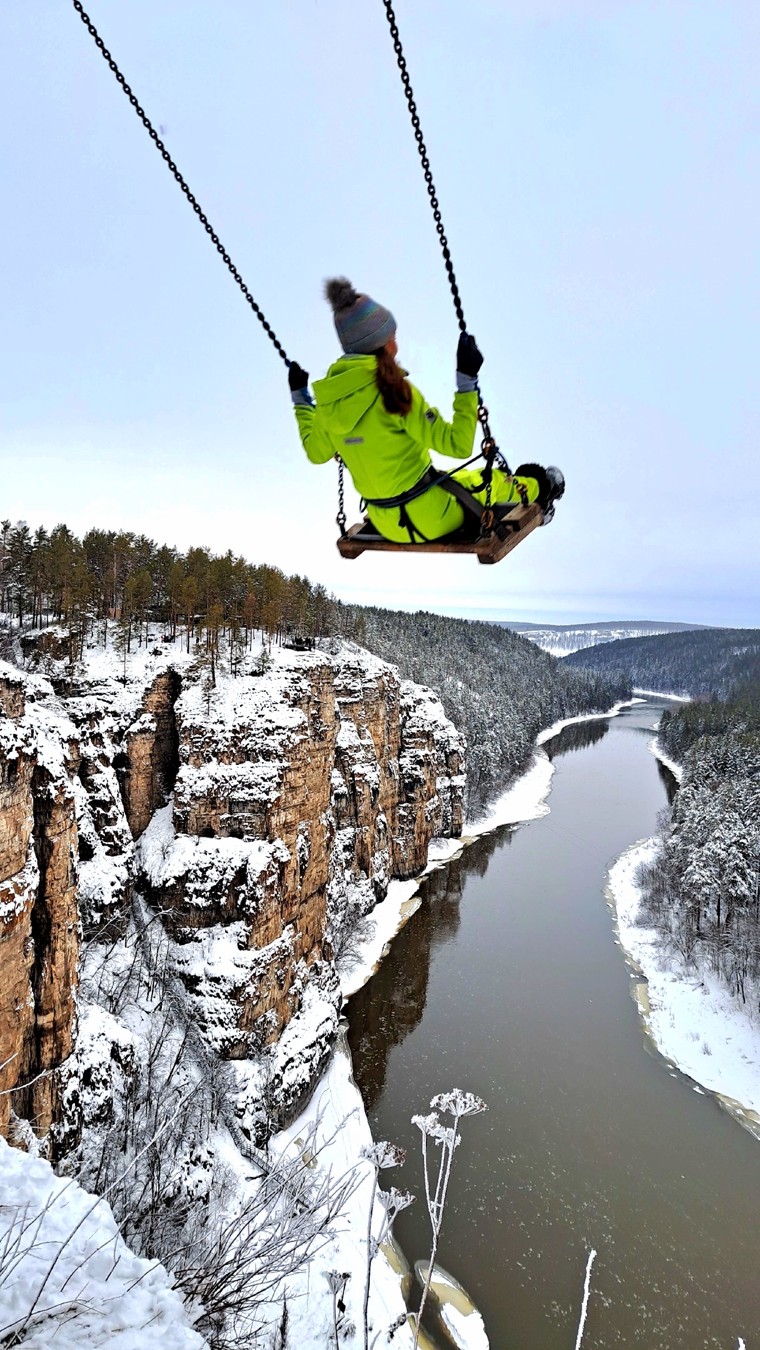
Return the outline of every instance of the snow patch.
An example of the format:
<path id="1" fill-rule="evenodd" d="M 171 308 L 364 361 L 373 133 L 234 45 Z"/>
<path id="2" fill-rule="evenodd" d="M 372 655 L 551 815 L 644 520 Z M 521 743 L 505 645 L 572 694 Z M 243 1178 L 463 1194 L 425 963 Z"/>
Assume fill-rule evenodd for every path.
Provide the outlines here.
<path id="1" fill-rule="evenodd" d="M 676 966 L 677 958 L 664 946 L 661 936 L 643 922 L 641 914 L 641 893 L 635 878 L 639 867 L 653 858 L 658 841 L 654 838 L 635 843 L 614 863 L 608 875 L 607 894 L 616 914 L 619 939 L 636 971 L 645 978 L 633 988 L 645 1027 L 661 1053 L 688 1076 L 718 1096 L 738 1120 L 760 1136 L 760 1026 L 757 1013 L 748 1005 L 739 1005 L 716 976 Z"/>
<path id="2" fill-rule="evenodd" d="M 669 770 L 679 783 L 682 781 L 684 772 L 683 766 L 668 756 L 658 739 L 655 737 L 650 742 L 648 747 L 651 754 Z"/>
<path id="3" fill-rule="evenodd" d="M 11 1148 L 0 1137 L 0 1283 L 2 1287 L 1 1335 L 24 1327 L 23 1344 L 31 1350 L 81 1350 L 85 1345 L 92 1350 L 142 1350 L 149 1344 L 160 1344 L 162 1350 L 204 1350 L 208 1343 L 190 1326 L 185 1306 L 164 1266 L 136 1256 L 124 1245 L 107 1202 L 90 1195 L 75 1182 L 57 1177 L 48 1163 Z"/>

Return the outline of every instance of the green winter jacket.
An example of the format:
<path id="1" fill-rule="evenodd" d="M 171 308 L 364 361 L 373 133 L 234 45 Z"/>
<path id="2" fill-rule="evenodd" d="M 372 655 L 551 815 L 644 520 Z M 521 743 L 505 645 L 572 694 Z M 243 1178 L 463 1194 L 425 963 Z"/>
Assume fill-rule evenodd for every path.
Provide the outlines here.
<path id="1" fill-rule="evenodd" d="M 476 392 L 455 394 L 453 421 L 447 424 L 436 409 L 428 406 L 419 391 L 412 386 L 412 406 L 407 416 L 387 413 L 376 384 L 376 357 L 372 355 L 343 356 L 329 368 L 326 377 L 313 383 L 316 405 L 295 404 L 295 412 L 304 449 L 311 463 L 324 463 L 339 454 L 347 466 L 357 492 L 364 498 L 392 498 L 413 488 L 431 464 L 430 450 L 459 460 L 471 457 L 477 424 L 478 401 Z M 459 502 L 442 488 L 432 487 L 404 508 L 422 537 L 433 540 L 460 528 L 465 516 Z M 394 541 L 409 542 L 409 532 L 401 525 L 399 508 L 369 508 L 368 515 L 381 534 Z"/>

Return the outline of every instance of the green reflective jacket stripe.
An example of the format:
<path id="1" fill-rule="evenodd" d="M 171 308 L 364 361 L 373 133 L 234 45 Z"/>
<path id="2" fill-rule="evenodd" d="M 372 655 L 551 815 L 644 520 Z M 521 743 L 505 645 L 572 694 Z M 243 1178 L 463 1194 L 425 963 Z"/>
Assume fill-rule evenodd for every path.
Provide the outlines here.
<path id="1" fill-rule="evenodd" d="M 386 412 L 376 384 L 376 358 L 372 355 L 344 356 L 331 366 L 324 379 L 313 382 L 316 406 L 295 405 L 295 412 L 305 452 L 312 463 L 325 463 L 339 453 L 347 467 L 357 492 L 364 498 L 389 498 L 405 493 L 417 483 L 431 463 L 430 450 L 459 460 L 472 456 L 477 423 L 477 393 L 456 393 L 452 423 L 446 422 L 437 409 L 430 407 L 416 388 L 412 385 L 412 407 L 406 416 Z M 437 538 L 460 527 L 465 516 L 459 503 L 442 488 L 432 488 L 406 507 L 409 517 L 425 538 Z M 367 508 L 375 527 L 390 539 L 408 541 L 408 531 L 399 524 L 399 509 Z"/>

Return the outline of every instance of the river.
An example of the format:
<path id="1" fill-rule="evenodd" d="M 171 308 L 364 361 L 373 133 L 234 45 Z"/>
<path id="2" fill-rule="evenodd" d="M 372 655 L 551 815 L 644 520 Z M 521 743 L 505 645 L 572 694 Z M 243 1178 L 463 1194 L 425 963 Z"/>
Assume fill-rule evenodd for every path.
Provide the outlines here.
<path id="1" fill-rule="evenodd" d="M 430 1246 L 420 1159 L 420 1136 L 410 1116 L 428 1111 L 431 1096 L 456 1086 L 475 1092 L 489 1104 L 488 1114 L 463 1121 L 438 1259 L 466 1288 L 484 1317 L 492 1350 L 573 1350 L 588 1251 L 597 1249 L 583 1350 L 636 1346 L 654 1350 L 695 1350 L 699 1347 L 760 1348 L 760 1144 L 709 1096 L 662 1058 L 648 1041 L 631 994 L 631 974 L 618 943 L 604 888 L 608 865 L 632 842 L 653 833 L 674 781 L 648 750 L 662 704 L 652 698 L 610 719 L 569 726 L 545 747 L 556 764 L 547 816 L 517 828 L 505 827 L 479 840 L 423 883 L 423 905 L 398 937 L 376 976 L 349 1003 L 349 1035 L 356 1076 L 376 1138 L 391 1139 L 410 1151 L 405 1168 L 382 1179 L 415 1192 L 419 1200 L 397 1220 L 396 1235 L 410 1261 L 426 1256 Z"/>

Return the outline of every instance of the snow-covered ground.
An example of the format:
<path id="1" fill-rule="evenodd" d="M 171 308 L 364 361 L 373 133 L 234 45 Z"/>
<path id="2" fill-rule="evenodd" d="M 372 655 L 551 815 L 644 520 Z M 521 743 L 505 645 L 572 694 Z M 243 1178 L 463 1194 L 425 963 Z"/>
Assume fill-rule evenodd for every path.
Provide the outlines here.
<path id="1" fill-rule="evenodd" d="M 361 1095 L 353 1079 L 350 1054 L 345 1039 L 341 1036 L 321 1081 L 306 1110 L 273 1140 L 270 1151 L 274 1156 L 292 1156 L 293 1151 L 313 1152 L 315 1140 L 319 1148 L 313 1163 L 314 1170 L 338 1178 L 352 1178 L 350 1194 L 342 1210 L 341 1218 L 324 1250 L 288 1282 L 289 1342 L 300 1350 L 324 1350 L 335 1343 L 334 1305 L 327 1278 L 332 1271 L 347 1276 L 343 1291 L 345 1331 L 352 1323 L 359 1334 L 347 1344 L 362 1344 L 363 1304 L 367 1266 L 367 1229 L 376 1168 L 362 1154 L 372 1148 L 373 1142 Z M 380 1350 L 411 1350 L 413 1335 L 410 1326 L 402 1326 L 390 1337 L 392 1326 L 406 1314 L 397 1264 L 384 1245 L 373 1259 L 369 1313 L 370 1341 Z M 373 1235 L 378 1238 L 385 1211 L 379 1191 L 374 1203 Z M 391 1183 L 403 1188 L 403 1172 L 392 1172 Z"/>
<path id="2" fill-rule="evenodd" d="M 692 701 L 690 696 L 669 692 L 657 691 L 634 687 L 633 694 L 682 703 L 687 703 Z"/>
<path id="3" fill-rule="evenodd" d="M 696 1082 L 695 1090 L 708 1089 L 745 1125 L 760 1136 L 760 1021 L 755 1010 L 734 1000 L 725 986 L 708 972 L 697 973 L 675 964 L 677 959 L 671 951 L 665 950 L 658 932 L 640 924 L 640 892 L 635 880 L 638 867 L 652 857 L 656 841 L 649 839 L 634 843 L 610 868 L 607 895 L 614 908 L 620 940 L 632 965 L 645 979 L 633 986 L 641 1015 L 649 1035 L 663 1055 Z"/>
<path id="4" fill-rule="evenodd" d="M 656 737 L 651 740 L 649 747 L 650 752 L 672 773 L 679 783 L 682 779 L 683 775 L 683 769 L 681 765 L 667 754 Z"/>
<path id="5" fill-rule="evenodd" d="M 651 859 L 657 842 L 652 838 L 634 843 L 612 866 L 608 875 L 607 895 L 615 913 L 619 939 L 630 963 L 644 978 L 632 987 L 646 1030 L 661 1053 L 695 1082 L 695 1091 L 710 1090 L 743 1125 L 760 1137 L 760 1018 L 751 1005 L 740 1005 L 722 982 L 709 972 L 696 972 L 681 966 L 672 950 L 666 950 L 659 934 L 641 921 L 641 894 L 635 878 L 640 865 Z M 681 781 L 684 769 L 667 755 L 655 737 L 649 743 L 649 751 Z"/>
<path id="6" fill-rule="evenodd" d="M 11 1147 L 0 1137 L 0 1344 L 15 1333 L 29 1350 L 80 1350 L 84 1347 L 120 1350 L 143 1350 L 151 1344 L 165 1350 L 204 1350 L 208 1343 L 190 1325 L 186 1308 L 163 1265 L 135 1256 L 122 1241 L 107 1201 L 88 1194 L 74 1181 L 57 1177 L 48 1163 Z"/>

